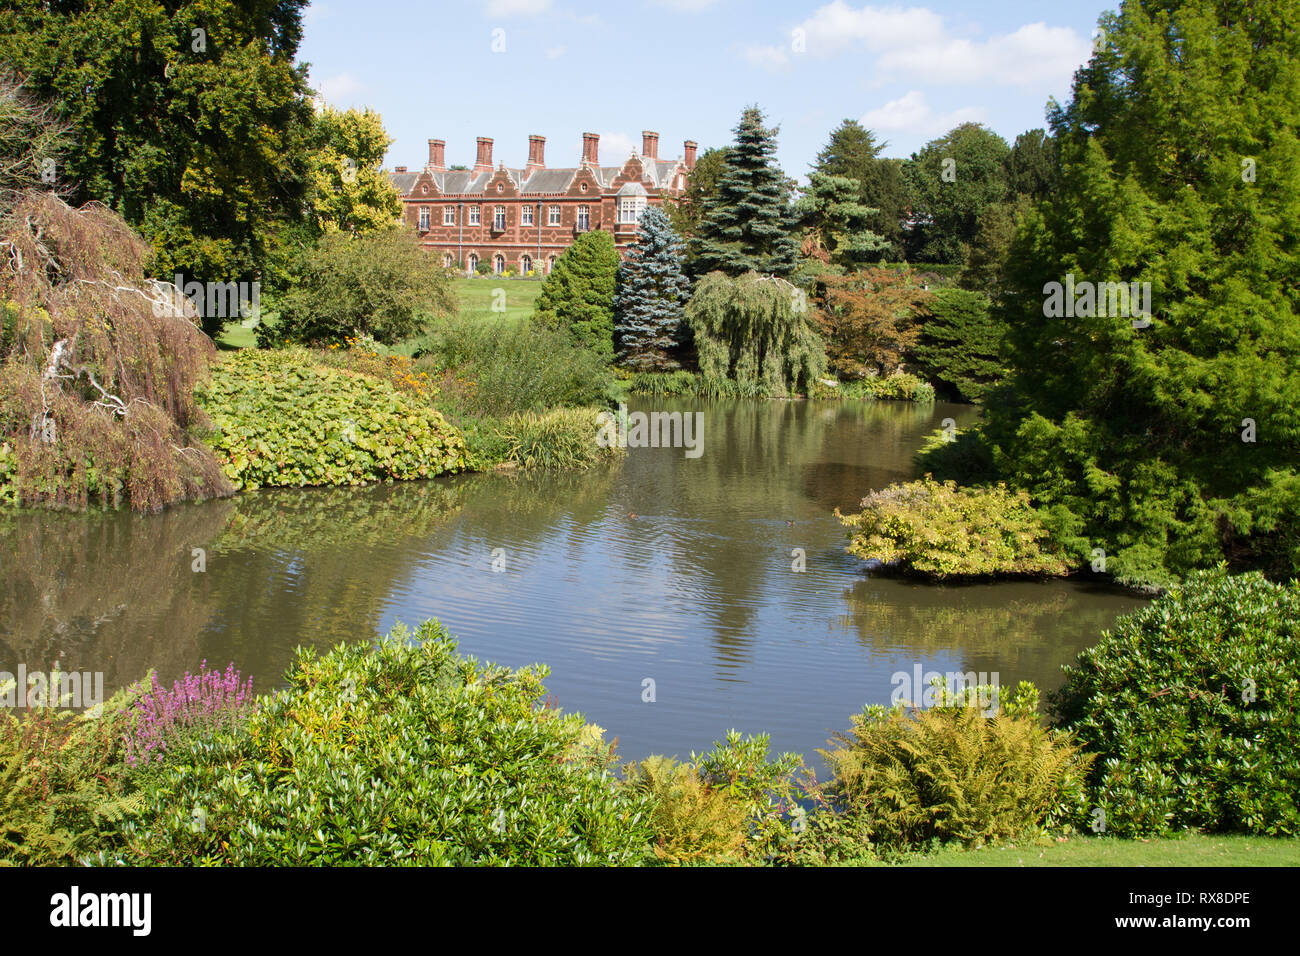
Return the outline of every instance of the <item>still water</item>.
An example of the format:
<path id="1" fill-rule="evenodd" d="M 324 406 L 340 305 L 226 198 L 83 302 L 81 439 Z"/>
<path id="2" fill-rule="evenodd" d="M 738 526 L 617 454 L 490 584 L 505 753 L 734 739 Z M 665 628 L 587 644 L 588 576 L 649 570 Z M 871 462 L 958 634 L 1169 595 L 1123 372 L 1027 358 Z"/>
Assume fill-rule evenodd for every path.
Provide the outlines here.
<path id="1" fill-rule="evenodd" d="M 770 732 L 775 748 L 809 755 L 867 703 L 888 703 L 897 671 L 987 672 L 1005 686 L 1026 678 L 1045 689 L 1060 686 L 1062 666 L 1140 600 L 1117 590 L 1078 581 L 935 586 L 870 576 L 843 549 L 846 537 L 832 509 L 852 509 L 868 491 L 913 475 L 912 455 L 945 417 L 966 425 L 975 413 L 968 406 L 805 402 L 706 402 L 666 400 L 653 407 L 702 412 L 703 455 L 688 458 L 682 449 L 634 448 L 620 465 L 586 472 L 527 476 L 496 474 L 366 488 L 266 491 L 175 509 L 161 515 L 24 513 L 0 518 L 0 669 L 102 671 L 108 694 L 155 668 L 167 682 L 204 660 L 222 667 L 231 660 L 263 690 L 278 685 L 297 644 L 321 648 L 436 617 L 460 640 L 462 652 L 512 666 L 544 661 L 552 670 L 547 685 L 559 704 L 605 727 L 626 758 L 705 750 L 729 728 Z M 206 570 L 196 572 L 194 549 L 204 549 Z M 654 702 L 643 701 L 647 679 L 654 681 Z"/>

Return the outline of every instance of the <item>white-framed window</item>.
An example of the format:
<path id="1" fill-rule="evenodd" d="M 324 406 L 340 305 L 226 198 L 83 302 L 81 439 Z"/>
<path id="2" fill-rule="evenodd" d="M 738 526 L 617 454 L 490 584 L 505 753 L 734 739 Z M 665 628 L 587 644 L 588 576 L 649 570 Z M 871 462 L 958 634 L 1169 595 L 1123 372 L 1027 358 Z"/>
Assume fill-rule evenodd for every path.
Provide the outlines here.
<path id="1" fill-rule="evenodd" d="M 446 205 L 443 210 L 443 225 L 446 226 L 454 225 L 456 220 L 455 207 L 450 205 Z"/>
<path id="2" fill-rule="evenodd" d="M 449 253 L 445 253 L 443 257 L 443 262 L 444 268 L 451 268 L 454 263 L 454 257 Z"/>
<path id="3" fill-rule="evenodd" d="M 586 205 L 579 205 L 577 212 L 577 229 L 580 231 L 586 231 L 590 229 L 590 207 Z"/>
<path id="4" fill-rule="evenodd" d="M 480 207 L 476 206 L 468 206 L 469 218 L 469 225 L 480 226 Z"/>
<path id="5" fill-rule="evenodd" d="M 533 216 L 533 206 L 525 204 L 521 208 L 521 224 L 524 226 L 532 226 L 534 221 Z"/>
<path id="6" fill-rule="evenodd" d="M 498 205 L 494 207 L 493 222 L 493 228 L 496 230 L 504 230 L 506 225 L 506 207 Z"/>
<path id="7" fill-rule="evenodd" d="M 494 255 L 493 264 L 493 269 L 494 273 L 499 275 L 504 273 L 505 269 L 505 257 L 501 254 Z"/>
<path id="8" fill-rule="evenodd" d="M 548 210 L 548 225 L 553 226 L 559 226 L 561 223 L 561 207 L 558 205 L 549 205 Z"/>
<path id="9" fill-rule="evenodd" d="M 430 211 L 428 207 L 422 206 L 419 208 L 418 227 L 419 231 L 428 231 L 430 227 Z"/>
<path id="10" fill-rule="evenodd" d="M 471 253 L 467 258 L 467 271 L 472 273 L 477 271 L 479 264 L 479 256 L 475 253 Z"/>
<path id="11" fill-rule="evenodd" d="M 533 264 L 531 257 L 525 254 L 520 257 L 520 273 L 523 274 L 532 270 Z"/>
<path id="12" fill-rule="evenodd" d="M 619 223 L 637 223 L 646 207 L 646 199 L 642 197 L 628 197 L 619 199 L 618 218 Z"/>
<path id="13" fill-rule="evenodd" d="M 546 269 L 547 275 L 553 271 L 557 257 L 554 255 L 550 255 L 546 261 Z"/>

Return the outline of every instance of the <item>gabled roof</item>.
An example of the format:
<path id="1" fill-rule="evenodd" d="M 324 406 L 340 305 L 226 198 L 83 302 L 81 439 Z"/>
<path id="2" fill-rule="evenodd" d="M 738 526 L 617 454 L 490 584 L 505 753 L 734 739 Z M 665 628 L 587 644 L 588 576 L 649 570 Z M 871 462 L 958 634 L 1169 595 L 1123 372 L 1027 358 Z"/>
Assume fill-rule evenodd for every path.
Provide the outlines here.
<path id="1" fill-rule="evenodd" d="M 524 168 L 505 168 L 522 195 L 542 195 L 565 193 L 583 167 L 564 167 L 535 170 L 530 173 Z M 488 182 L 497 171 L 476 173 L 471 170 L 448 170 L 431 173 L 433 180 L 443 195 L 485 195 Z M 672 186 L 673 174 L 680 164 L 675 160 L 649 159 L 641 157 L 645 177 L 654 188 L 662 189 Z M 409 196 L 419 178 L 419 173 L 390 173 L 387 174 L 402 197 Z M 609 188 L 622 173 L 624 166 L 591 168 L 591 172 L 601 188 Z"/>

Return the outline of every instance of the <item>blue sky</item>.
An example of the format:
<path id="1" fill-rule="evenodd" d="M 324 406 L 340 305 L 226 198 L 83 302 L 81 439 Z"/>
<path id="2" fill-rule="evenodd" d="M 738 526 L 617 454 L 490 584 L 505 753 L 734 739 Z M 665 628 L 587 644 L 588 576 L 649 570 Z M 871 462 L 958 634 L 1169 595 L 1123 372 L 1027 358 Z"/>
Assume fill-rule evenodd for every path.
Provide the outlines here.
<path id="1" fill-rule="evenodd" d="M 529 134 L 545 135 L 547 166 L 577 165 L 584 131 L 599 133 L 602 164 L 621 164 L 646 128 L 660 132 L 660 158 L 680 156 L 683 140 L 695 139 L 703 149 L 728 143 L 743 107 L 756 102 L 780 131 L 778 159 L 788 174 L 803 176 L 832 129 L 844 118 L 858 119 L 890 143 L 885 155 L 904 157 L 963 120 L 981 121 L 1008 139 L 1043 122 L 1048 97 L 1068 98 L 1071 75 L 1087 58 L 1098 15 L 1115 4 L 1069 0 L 1050 3 L 1018 2 L 895 4 L 691 0 L 472 0 L 420 2 L 394 0 L 315 0 L 307 10 L 301 58 L 311 64 L 311 85 L 335 107 L 375 107 L 393 139 L 387 165 L 423 166 L 429 138 L 445 139 L 447 163 L 474 164 L 476 136 L 494 138 L 494 161 L 521 167 L 526 161 Z"/>

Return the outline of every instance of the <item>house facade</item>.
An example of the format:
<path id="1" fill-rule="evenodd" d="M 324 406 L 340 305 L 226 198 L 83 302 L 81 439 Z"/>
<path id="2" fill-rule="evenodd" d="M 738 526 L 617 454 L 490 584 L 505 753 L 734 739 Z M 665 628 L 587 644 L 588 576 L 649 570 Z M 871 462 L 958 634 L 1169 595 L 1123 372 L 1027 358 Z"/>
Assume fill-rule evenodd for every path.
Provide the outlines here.
<path id="1" fill-rule="evenodd" d="M 528 164 L 523 167 L 493 166 L 493 139 L 479 136 L 476 162 L 472 168 L 456 170 L 445 167 L 445 141 L 429 139 L 429 159 L 423 171 L 413 173 L 399 166 L 389 175 L 402 199 L 404 220 L 417 230 L 424 245 L 447 267 L 474 273 L 485 261 L 497 275 L 507 271 L 548 273 L 561 253 L 582 233 L 599 228 L 611 233 L 621 255 L 635 237 L 639 216 L 648 206 L 682 196 L 696 159 L 697 143 L 687 140 L 682 158 L 664 161 L 658 157 L 658 133 L 645 131 L 641 153 L 633 152 L 621 166 L 600 166 L 597 134 L 583 134 L 582 162 L 576 167 L 548 168 L 545 164 L 545 137 L 530 135 Z"/>

